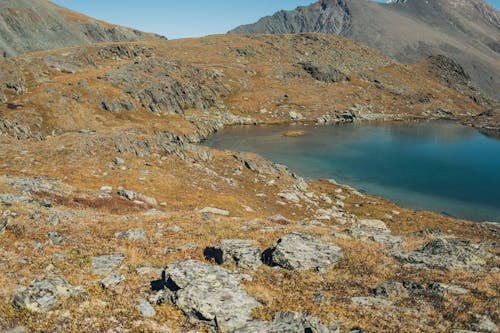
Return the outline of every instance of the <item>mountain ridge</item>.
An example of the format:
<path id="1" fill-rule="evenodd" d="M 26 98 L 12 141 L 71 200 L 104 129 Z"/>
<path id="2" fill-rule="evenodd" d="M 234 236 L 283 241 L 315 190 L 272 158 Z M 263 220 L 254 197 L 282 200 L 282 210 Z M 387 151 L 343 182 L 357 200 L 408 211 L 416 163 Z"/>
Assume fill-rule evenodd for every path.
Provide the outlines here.
<path id="1" fill-rule="evenodd" d="M 65 47 L 86 45 L 98 42 L 113 42 L 142 41 L 162 38 L 161 36 L 150 33 L 145 33 L 134 29 L 112 24 L 92 18 L 74 11 L 70 10 L 46 0 L 0 0 L 0 49 L 5 56 L 13 56 L 29 52 Z"/>
<path id="2" fill-rule="evenodd" d="M 497 10 L 483 0 L 476 0 L 469 2 L 458 0 L 431 0 L 424 2 L 411 0 L 384 4 L 361 0 L 320 0 L 308 6 L 303 6 L 291 11 L 281 11 L 261 19 L 253 24 L 240 26 L 228 32 L 237 34 L 260 33 L 269 33 L 274 34 L 306 32 L 335 33 L 366 44 L 404 63 L 411 63 L 431 55 L 443 54 L 454 59 L 470 74 L 473 82 L 487 93 L 496 98 L 500 98 L 500 63 L 499 59 L 500 41 L 500 16 Z M 349 22 L 348 26 L 343 22 Z"/>

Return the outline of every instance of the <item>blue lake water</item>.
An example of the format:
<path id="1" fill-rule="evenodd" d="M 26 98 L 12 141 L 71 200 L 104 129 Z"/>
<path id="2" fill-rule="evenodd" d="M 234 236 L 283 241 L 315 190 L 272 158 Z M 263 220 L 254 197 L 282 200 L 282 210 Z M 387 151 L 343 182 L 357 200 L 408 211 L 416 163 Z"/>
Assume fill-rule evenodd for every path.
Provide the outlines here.
<path id="1" fill-rule="evenodd" d="M 450 122 L 425 122 L 417 123 L 347 124 L 323 127 L 308 126 L 304 127 L 292 126 L 236 127 L 225 129 L 207 140 L 205 144 L 213 147 L 257 153 L 275 162 L 287 165 L 298 174 L 306 178 L 332 178 L 341 183 L 350 185 L 364 192 L 385 197 L 404 207 L 422 210 L 429 210 L 457 217 L 478 221 L 491 221 L 500 222 L 500 140 L 486 136 L 474 129 Z M 307 130 L 307 135 L 300 137 L 283 137 L 285 131 L 298 129 Z"/>

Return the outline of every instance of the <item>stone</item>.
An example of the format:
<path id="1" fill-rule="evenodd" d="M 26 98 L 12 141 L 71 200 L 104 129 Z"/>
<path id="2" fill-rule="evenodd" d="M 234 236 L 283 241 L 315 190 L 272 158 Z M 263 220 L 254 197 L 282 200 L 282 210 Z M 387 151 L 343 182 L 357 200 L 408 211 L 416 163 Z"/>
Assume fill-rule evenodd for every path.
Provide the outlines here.
<path id="1" fill-rule="evenodd" d="M 139 298 L 137 301 L 137 309 L 141 314 L 143 317 L 150 318 L 156 316 L 156 312 L 153 306 L 146 300 L 142 298 Z"/>
<path id="2" fill-rule="evenodd" d="M 279 197 L 294 203 L 298 203 L 300 202 L 300 198 L 298 194 L 294 192 L 280 192 L 282 193 L 278 193 L 278 195 Z"/>
<path id="3" fill-rule="evenodd" d="M 271 322 L 256 320 L 249 322 L 244 326 L 234 331 L 234 333 L 289 333 L 287 332 L 294 333 L 340 333 L 340 328 L 335 325 L 328 327 L 322 324 L 319 318 L 301 313 L 295 312 L 282 312 L 276 314 Z"/>
<path id="4" fill-rule="evenodd" d="M 406 296 L 410 293 L 407 291 L 409 290 L 404 287 L 403 283 L 397 282 L 386 282 L 379 285 L 371 291 L 376 296 L 383 297 L 387 297 L 391 296 L 396 297 Z"/>
<path id="5" fill-rule="evenodd" d="M 392 253 L 393 257 L 402 263 L 418 268 L 460 269 L 475 271 L 482 269 L 486 263 L 485 259 L 493 256 L 486 250 L 483 245 L 465 240 L 452 240 L 448 241 L 444 239 L 437 239 L 414 251 L 410 251 L 406 252 L 396 251 Z"/>
<path id="6" fill-rule="evenodd" d="M 15 296 L 12 302 L 13 306 L 20 309 L 26 309 L 33 312 L 45 312 L 57 306 L 61 298 L 78 295 L 83 293 L 83 289 L 74 287 L 61 278 L 55 277 L 57 278 L 46 278 L 42 280 L 36 280 L 28 287 L 23 290 Z"/>
<path id="7" fill-rule="evenodd" d="M 451 284 L 440 283 L 434 282 L 435 283 L 430 283 L 428 286 L 428 291 L 434 294 L 442 294 L 447 293 L 457 295 L 462 295 L 466 294 L 470 292 L 469 290 L 459 286 Z"/>
<path id="8" fill-rule="evenodd" d="M 342 249 L 336 245 L 323 242 L 309 235 L 297 233 L 291 233 L 284 236 L 280 239 L 269 249 L 264 252 L 262 257 L 264 262 L 270 266 L 278 266 L 290 270 L 302 270 L 324 268 L 334 265 L 342 256 Z"/>
<path id="9" fill-rule="evenodd" d="M 230 212 L 226 210 L 221 209 L 212 207 L 205 207 L 198 212 L 201 214 L 211 214 L 225 216 L 229 216 L 230 214 Z"/>
<path id="10" fill-rule="evenodd" d="M 7 217 L 4 217 L 0 218 L 0 235 L 3 234 L 7 227 L 8 223 L 8 219 Z"/>
<path id="11" fill-rule="evenodd" d="M 146 203 L 150 205 L 155 206 L 157 205 L 157 200 L 153 198 L 137 192 L 131 190 L 127 190 L 123 188 L 120 188 L 117 194 L 120 196 L 125 198 L 131 201 L 137 202 L 138 201 Z"/>
<path id="12" fill-rule="evenodd" d="M 146 241 L 148 240 L 147 235 L 145 230 L 141 228 L 136 228 L 138 229 L 131 229 L 124 231 L 116 232 L 114 236 L 118 238 L 121 238 L 133 241 Z"/>
<path id="13" fill-rule="evenodd" d="M 190 323 L 195 324 L 203 323 L 210 326 L 216 331 L 225 332 L 233 332 L 237 329 L 242 327 L 252 319 L 252 312 L 259 304 L 255 299 L 251 297 L 243 290 L 239 276 L 222 267 L 209 265 L 194 260 L 173 262 L 166 267 L 162 276 L 162 284 L 173 293 L 172 298 L 174 305 L 184 312 Z"/>
<path id="14" fill-rule="evenodd" d="M 113 187 L 109 186 L 102 186 L 100 189 L 101 192 L 110 193 L 113 191 Z"/>
<path id="15" fill-rule="evenodd" d="M 114 272 L 109 275 L 103 280 L 102 280 L 100 284 L 103 289 L 108 289 L 115 286 L 119 284 L 125 280 L 125 278 L 121 273 L 117 272 Z"/>
<path id="16" fill-rule="evenodd" d="M 390 230 L 383 221 L 374 219 L 360 219 L 362 220 L 358 220 L 358 224 L 362 227 L 361 228 L 373 229 L 377 229 L 390 232 Z"/>
<path id="17" fill-rule="evenodd" d="M 125 160 L 119 157 L 115 157 L 113 160 L 113 163 L 116 165 L 123 165 L 125 162 Z"/>
<path id="18" fill-rule="evenodd" d="M 487 332 L 496 333 L 499 331 L 497 326 L 492 320 L 489 316 L 485 315 L 477 314 L 472 314 L 472 319 L 473 321 L 471 325 L 471 328 L 477 330 L 481 332 Z"/>
<path id="19" fill-rule="evenodd" d="M 58 245 L 62 243 L 65 239 L 64 235 L 60 234 L 61 233 L 51 231 L 47 233 L 47 238 L 48 236 L 51 245 Z"/>
<path id="20" fill-rule="evenodd" d="M 215 260 L 216 264 L 221 264 L 229 262 L 233 264 L 237 267 L 246 270 L 254 270 L 259 268 L 262 263 L 260 259 L 261 254 L 259 248 L 255 246 L 254 242 L 251 240 L 235 240 L 228 239 L 224 240 L 221 240 L 219 245 L 207 247 L 204 251 L 205 258 L 208 260 Z"/>
<path id="21" fill-rule="evenodd" d="M 26 328 L 27 327 L 22 326 L 18 326 L 11 329 L 2 332 L 5 333 L 24 333 L 28 332 Z"/>
<path id="22" fill-rule="evenodd" d="M 389 233 L 391 232 L 384 229 L 378 229 L 356 228 L 349 228 L 344 231 L 353 237 L 362 240 L 366 242 L 376 242 L 381 244 L 387 247 L 395 247 L 401 245 L 403 241 L 402 237 L 398 236 L 394 236 Z"/>
<path id="23" fill-rule="evenodd" d="M 269 221 L 275 223 L 282 223 L 282 224 L 290 222 L 288 220 L 288 219 L 283 216 L 279 214 L 275 215 L 274 215 L 268 218 Z"/>
<path id="24" fill-rule="evenodd" d="M 93 273 L 102 275 L 107 274 L 114 270 L 116 267 L 120 266 L 125 257 L 122 253 L 115 254 L 109 254 L 93 257 L 91 270 Z"/>
<path id="25" fill-rule="evenodd" d="M 163 269 L 162 268 L 154 267 L 140 267 L 136 268 L 136 273 L 139 275 L 153 275 L 160 276 L 163 271 Z"/>
<path id="26" fill-rule="evenodd" d="M 365 307 L 384 306 L 392 306 L 393 302 L 385 299 L 374 297 L 352 297 L 351 299 L 354 304 Z"/>

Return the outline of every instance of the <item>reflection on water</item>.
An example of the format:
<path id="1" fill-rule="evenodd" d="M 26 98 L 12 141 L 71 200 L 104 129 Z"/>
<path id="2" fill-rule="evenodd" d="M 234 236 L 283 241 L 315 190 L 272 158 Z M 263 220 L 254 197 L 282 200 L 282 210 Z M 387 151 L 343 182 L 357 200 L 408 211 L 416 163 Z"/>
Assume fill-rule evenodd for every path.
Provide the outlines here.
<path id="1" fill-rule="evenodd" d="M 226 129 L 208 140 L 205 144 L 222 148 L 255 152 L 273 161 L 285 164 L 306 178 L 332 178 L 367 192 L 389 198 L 401 205 L 417 209 L 426 209 L 479 221 L 500 221 L 500 140 L 486 136 L 473 129 L 449 122 L 432 122 L 412 124 L 351 124 L 327 127 L 242 127 Z M 283 137 L 282 134 L 291 129 L 304 129 L 309 133 L 302 137 Z"/>

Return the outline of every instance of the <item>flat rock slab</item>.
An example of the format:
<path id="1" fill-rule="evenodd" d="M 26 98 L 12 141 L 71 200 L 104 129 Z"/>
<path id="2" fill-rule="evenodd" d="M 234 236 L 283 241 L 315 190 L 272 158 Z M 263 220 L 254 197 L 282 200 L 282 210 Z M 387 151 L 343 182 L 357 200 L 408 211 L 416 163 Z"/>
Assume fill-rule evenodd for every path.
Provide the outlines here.
<path id="1" fill-rule="evenodd" d="M 283 313 L 279 313 L 274 316 L 273 321 L 264 321 L 256 320 L 250 322 L 243 327 L 233 332 L 236 333 L 284 333 L 297 333 L 307 332 L 314 333 L 335 333 L 340 332 L 340 328 L 335 325 L 328 327 L 322 324 L 319 318 L 300 313 L 292 312 L 285 312 Z"/>
<path id="2" fill-rule="evenodd" d="M 418 268 L 462 269 L 472 271 L 481 270 L 486 263 L 485 259 L 493 257 L 491 253 L 486 250 L 483 245 L 469 241 L 461 240 L 453 240 L 437 239 L 427 244 L 423 247 L 414 251 L 405 252 L 397 251 L 392 253 L 393 257 L 402 263 Z"/>
<path id="3" fill-rule="evenodd" d="M 383 221 L 374 219 L 360 219 L 362 220 L 358 220 L 358 222 L 359 226 L 363 228 L 374 229 L 382 230 L 390 233 L 391 231 Z"/>
<path id="4" fill-rule="evenodd" d="M 173 304 L 183 311 L 191 323 L 196 324 L 203 323 L 212 327 L 216 330 L 222 332 L 232 332 L 243 326 L 252 319 L 252 310 L 260 305 L 256 300 L 248 295 L 243 289 L 239 277 L 230 271 L 219 266 L 208 265 L 201 262 L 191 260 L 174 262 L 166 267 L 162 276 L 163 282 L 167 289 L 173 293 L 172 298 Z"/>
<path id="5" fill-rule="evenodd" d="M 384 306 L 392 306 L 393 302 L 390 301 L 385 299 L 374 297 L 352 297 L 351 299 L 354 304 L 365 307 Z"/>
<path id="6" fill-rule="evenodd" d="M 93 257 L 91 271 L 96 274 L 100 274 L 102 275 L 107 274 L 114 270 L 116 267 L 120 266 L 125 257 L 123 254 L 118 253 L 116 254 L 109 254 Z"/>
<path id="7" fill-rule="evenodd" d="M 334 265 L 342 256 L 342 249 L 336 245 L 323 242 L 309 235 L 297 233 L 292 233 L 284 236 L 280 239 L 269 249 L 264 252 L 263 257 L 263 261 L 270 266 L 278 266 L 286 269 L 293 270 L 322 269 Z"/>
<path id="8" fill-rule="evenodd" d="M 137 229 L 131 229 L 124 231 L 120 231 L 115 233 L 115 237 L 120 238 L 121 238 L 133 241 L 146 241 L 148 240 L 146 231 L 144 229 L 140 228 L 135 228 Z"/>
<path id="9" fill-rule="evenodd" d="M 221 209 L 212 207 L 205 207 L 198 212 L 201 214 L 207 214 L 205 213 L 211 214 L 225 216 L 229 216 L 230 214 L 230 212 L 226 210 Z"/>
<path id="10" fill-rule="evenodd" d="M 125 278 L 121 273 L 117 272 L 114 272 L 109 275 L 103 280 L 101 282 L 101 284 L 100 284 L 103 289 L 108 289 L 118 285 L 119 284 L 125 280 Z"/>
<path id="11" fill-rule="evenodd" d="M 59 304 L 60 298 L 77 295 L 83 293 L 83 289 L 74 287 L 61 278 L 46 278 L 42 280 L 36 280 L 28 287 L 16 295 L 13 300 L 12 303 L 15 308 L 26 309 L 33 312 L 45 312 L 55 307 Z"/>
<path id="12" fill-rule="evenodd" d="M 207 247 L 204 251 L 205 258 L 208 260 L 215 260 L 216 264 L 232 263 L 237 267 L 246 270 L 253 270 L 257 269 L 262 265 L 260 248 L 256 247 L 254 241 L 250 240 L 233 240 L 228 239 L 224 240 L 221 240 L 219 245 Z"/>

